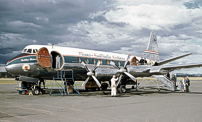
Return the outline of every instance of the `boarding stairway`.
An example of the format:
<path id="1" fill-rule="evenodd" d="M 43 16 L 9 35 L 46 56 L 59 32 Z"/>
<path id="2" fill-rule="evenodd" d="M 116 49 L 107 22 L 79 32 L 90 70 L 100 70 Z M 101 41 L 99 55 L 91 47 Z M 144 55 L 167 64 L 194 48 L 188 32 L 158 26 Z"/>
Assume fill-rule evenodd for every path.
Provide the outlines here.
<path id="1" fill-rule="evenodd" d="M 143 78 L 143 80 L 139 82 L 139 86 L 138 84 L 137 89 L 142 89 L 140 88 L 147 89 L 156 89 L 156 85 L 157 86 L 157 90 L 161 91 L 160 90 L 163 86 L 163 89 L 167 89 L 173 91 L 174 91 L 174 87 L 172 81 L 167 78 L 166 76 L 160 75 L 152 75 L 152 77 L 153 77 L 157 80 L 151 79 Z M 159 80 L 162 84 L 161 86 L 158 82 Z"/>
<path id="2" fill-rule="evenodd" d="M 77 85 L 75 84 L 73 70 L 58 70 L 57 72 L 57 76 L 55 77 L 53 76 L 52 84 L 51 88 L 50 95 L 59 95 L 63 96 L 68 95 L 80 95 L 78 88 L 77 90 Z M 59 91 L 59 93 L 53 93 L 53 90 L 55 89 L 53 89 L 56 85 L 57 87 L 57 88 Z M 67 73 L 70 73 L 71 75 L 71 77 L 65 77 L 66 72 Z M 70 89 L 73 89 L 72 93 L 69 92 Z M 71 81 L 73 82 L 70 82 Z"/>

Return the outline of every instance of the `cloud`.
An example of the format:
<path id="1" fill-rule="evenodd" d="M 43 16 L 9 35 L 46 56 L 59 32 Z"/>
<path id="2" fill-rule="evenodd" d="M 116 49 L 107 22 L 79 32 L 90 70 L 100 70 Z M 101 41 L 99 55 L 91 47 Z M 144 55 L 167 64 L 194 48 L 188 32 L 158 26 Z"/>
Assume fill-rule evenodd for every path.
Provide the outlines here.
<path id="1" fill-rule="evenodd" d="M 17 0 L 10 2 L 6 0 L 0 0 L 0 7 L 0 63 L 4 64 L 22 50 L 26 45 L 33 44 L 46 44 L 72 47 L 119 53 L 126 54 L 132 53 L 130 54 L 141 56 L 146 48 L 147 46 L 150 31 L 155 29 L 157 36 L 160 55 L 160 59 L 162 60 L 183 54 L 193 52 L 192 56 L 172 62 L 174 64 L 178 64 L 183 62 L 190 62 L 190 60 L 194 62 L 202 62 L 200 58 L 202 42 L 202 24 L 202 9 L 200 0 L 168 0 L 164 1 L 160 0 L 124 0 L 126 1 L 118 0 L 113 1 L 105 0 L 89 0 L 85 1 L 75 0 L 74 1 L 68 0 L 28 0 L 30 1 Z"/>
<path id="2" fill-rule="evenodd" d="M 134 29 L 140 30 L 144 28 L 146 28 L 152 30 L 162 30 L 164 29 L 169 30 L 177 25 L 182 24 L 191 23 L 193 19 L 197 19 L 197 18 L 201 17 L 202 10 L 201 8 L 195 9 L 186 9 L 186 7 L 185 6 L 181 6 L 161 5 L 156 5 L 144 4 L 140 4 L 142 5 L 132 6 L 119 6 L 118 5 L 117 10 L 112 10 L 110 11 L 105 14 L 106 19 L 111 22 L 122 22 L 128 24 L 129 24 L 134 27 Z"/>
<path id="3" fill-rule="evenodd" d="M 0 64 L 0 72 L 6 72 L 5 68 L 5 64 Z"/>

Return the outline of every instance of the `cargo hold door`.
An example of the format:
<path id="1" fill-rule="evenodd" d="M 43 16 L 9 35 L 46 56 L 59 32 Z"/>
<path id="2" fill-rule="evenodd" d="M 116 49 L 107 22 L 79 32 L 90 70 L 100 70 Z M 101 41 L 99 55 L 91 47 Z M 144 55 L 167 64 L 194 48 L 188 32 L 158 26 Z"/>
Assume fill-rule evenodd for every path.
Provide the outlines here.
<path id="1" fill-rule="evenodd" d="M 45 47 L 41 47 L 43 48 L 40 48 L 37 54 L 37 58 L 36 56 L 38 62 L 42 67 L 46 68 L 50 68 L 51 66 L 51 60 L 49 52 L 47 48 Z"/>

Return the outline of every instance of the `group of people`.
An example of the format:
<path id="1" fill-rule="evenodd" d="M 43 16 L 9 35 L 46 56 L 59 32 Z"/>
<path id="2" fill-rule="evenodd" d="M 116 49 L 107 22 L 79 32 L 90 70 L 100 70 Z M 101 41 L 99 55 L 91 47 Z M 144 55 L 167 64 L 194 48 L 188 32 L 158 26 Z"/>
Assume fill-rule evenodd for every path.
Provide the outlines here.
<path id="1" fill-rule="evenodd" d="M 170 79 L 170 77 L 166 77 L 173 82 L 174 89 L 177 90 L 177 87 L 180 88 L 181 91 L 184 92 L 189 92 L 190 81 L 187 75 L 187 77 L 184 76 L 182 82 L 181 80 L 179 84 L 177 81 L 177 77 L 176 74 L 171 76 L 173 77 Z M 118 82 L 118 77 L 117 79 L 115 75 L 114 75 L 111 80 L 111 96 L 114 97 L 116 96 L 116 91 L 117 93 L 116 89 L 117 91 L 116 86 L 117 88 L 116 84 L 117 80 Z"/>
<path id="2" fill-rule="evenodd" d="M 187 75 L 187 77 L 184 76 L 182 80 L 182 81 L 177 82 L 177 78 L 176 74 L 171 76 L 173 77 L 170 79 L 173 83 L 174 89 L 177 90 L 177 88 L 181 90 L 183 92 L 189 92 L 190 81 Z M 168 77 L 169 76 L 167 73 L 167 76 L 168 80 L 170 77 Z"/>
<path id="3" fill-rule="evenodd" d="M 156 60 L 153 62 L 150 58 L 148 63 L 145 57 L 144 60 L 142 56 L 140 62 L 139 60 L 140 65 L 147 65 L 154 66 L 158 66 L 158 64 Z"/>
<path id="4" fill-rule="evenodd" d="M 184 76 L 182 81 L 180 81 L 181 85 L 181 88 L 182 92 L 189 92 L 190 81 L 187 75 L 187 77 Z"/>

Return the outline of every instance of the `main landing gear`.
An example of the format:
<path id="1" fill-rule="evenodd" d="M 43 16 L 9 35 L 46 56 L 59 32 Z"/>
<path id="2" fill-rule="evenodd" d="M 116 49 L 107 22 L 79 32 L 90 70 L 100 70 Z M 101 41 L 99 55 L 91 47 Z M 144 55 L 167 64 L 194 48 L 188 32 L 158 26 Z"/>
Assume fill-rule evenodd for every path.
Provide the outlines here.
<path id="1" fill-rule="evenodd" d="M 32 90 L 32 94 L 35 95 L 43 94 L 44 92 L 42 88 L 41 90 L 41 83 L 43 83 L 43 87 L 45 88 L 45 84 L 44 79 L 40 79 L 39 83 L 34 85 L 33 84 Z"/>
<path id="2" fill-rule="evenodd" d="M 118 92 L 121 93 L 126 93 L 126 86 L 124 85 L 120 85 L 118 88 Z"/>

